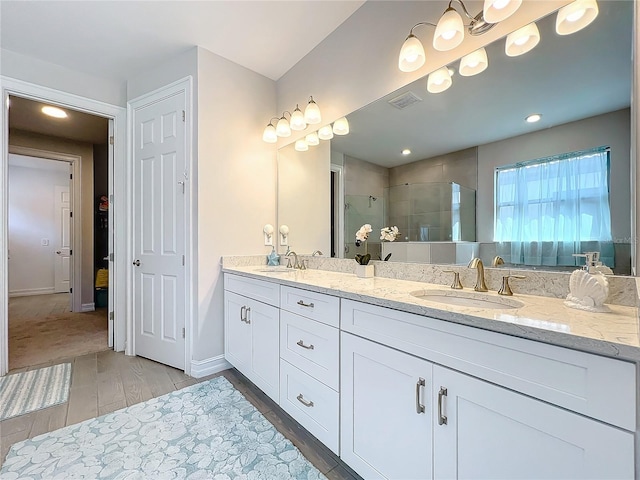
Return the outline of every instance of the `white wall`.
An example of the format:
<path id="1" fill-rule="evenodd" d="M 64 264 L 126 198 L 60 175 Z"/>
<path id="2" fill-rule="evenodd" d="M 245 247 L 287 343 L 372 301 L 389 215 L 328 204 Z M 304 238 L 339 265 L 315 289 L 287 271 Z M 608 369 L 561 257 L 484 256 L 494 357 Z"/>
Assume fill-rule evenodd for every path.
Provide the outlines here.
<path id="1" fill-rule="evenodd" d="M 220 262 L 220 256 L 268 253 L 271 249 L 263 245 L 263 227 L 265 223 L 276 224 L 276 147 L 262 141 L 262 131 L 275 110 L 276 102 L 275 82 L 263 76 L 229 61 L 202 48 L 198 48 L 199 125 L 198 156 L 198 310 L 193 356 L 194 360 L 202 360 L 223 354 L 223 286 Z"/>
<path id="2" fill-rule="evenodd" d="M 16 53 L 5 49 L 0 49 L 0 74 L 5 76 L 96 100 L 115 105 L 126 106 L 126 83 L 118 82 L 93 76 L 58 65 Z"/>
<path id="3" fill-rule="evenodd" d="M 543 16 L 570 2 L 566 0 L 538 0 L 525 2 L 515 14 L 482 36 L 466 38 L 462 45 L 448 52 L 437 52 L 424 40 L 427 62 L 421 69 L 411 73 L 400 72 L 397 66 L 399 50 L 411 27 L 421 21 L 437 21 L 443 10 L 442 2 L 408 1 L 368 1 L 330 35 L 277 81 L 278 113 L 293 108 L 296 103 L 304 104 L 311 94 L 318 103 L 323 113 L 323 123 L 329 123 L 362 107 L 424 76 L 428 73 Z M 434 28 L 426 26 L 414 32 L 423 40 L 432 36 Z M 482 1 L 465 2 L 471 12 L 476 13 L 482 9 Z M 294 131 L 292 136 L 280 141 L 280 146 L 293 142 L 302 135 Z"/>
<path id="4" fill-rule="evenodd" d="M 55 186 L 69 186 L 69 163 L 37 159 L 38 163 L 31 167 L 21 166 L 10 164 L 8 168 L 9 176 L 8 202 L 9 262 L 9 294 L 53 293 L 56 241 L 58 235 L 55 222 Z M 41 239 L 48 239 L 49 246 L 41 246 Z M 9 155 L 10 162 L 15 161 L 17 156 Z"/>
<path id="5" fill-rule="evenodd" d="M 548 156 L 607 145 L 611 147 L 610 179 L 611 193 L 612 233 L 615 241 L 628 243 L 630 238 L 630 206 L 629 202 L 631 182 L 629 177 L 630 167 L 630 109 L 624 109 L 618 111 L 523 135 L 484 145 L 478 147 L 477 231 L 477 242 L 492 242 L 494 222 L 494 175 L 497 167 Z"/>

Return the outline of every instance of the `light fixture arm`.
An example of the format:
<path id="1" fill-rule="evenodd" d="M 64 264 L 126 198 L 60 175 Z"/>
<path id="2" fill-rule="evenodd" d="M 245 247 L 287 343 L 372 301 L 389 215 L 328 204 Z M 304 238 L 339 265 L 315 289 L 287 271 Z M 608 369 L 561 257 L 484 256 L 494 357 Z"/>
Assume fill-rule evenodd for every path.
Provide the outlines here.
<path id="1" fill-rule="evenodd" d="M 470 15 L 465 5 L 462 0 L 456 0 L 461 6 L 464 13 L 467 18 L 473 21 L 477 19 L 476 18 Z M 451 8 L 451 4 L 453 3 L 453 0 L 451 0 L 449 3 L 449 8 Z"/>
<path id="2" fill-rule="evenodd" d="M 409 35 L 409 36 L 413 35 L 413 30 L 417 27 L 424 25 L 428 25 L 430 26 L 437 27 L 437 25 L 429 22 L 422 22 L 415 24 L 411 29 Z"/>

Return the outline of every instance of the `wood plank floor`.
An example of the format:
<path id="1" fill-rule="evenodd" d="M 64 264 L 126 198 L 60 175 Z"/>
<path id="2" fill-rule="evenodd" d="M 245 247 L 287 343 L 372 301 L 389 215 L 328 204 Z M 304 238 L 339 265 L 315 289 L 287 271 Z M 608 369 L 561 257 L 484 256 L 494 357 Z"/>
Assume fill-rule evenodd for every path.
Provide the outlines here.
<path id="1" fill-rule="evenodd" d="M 271 423 L 297 447 L 310 462 L 331 480 L 353 480 L 361 478 L 351 470 L 334 454 L 318 441 L 245 377 L 234 368 L 215 375 L 198 379 L 187 376 L 179 370 L 139 357 L 130 357 L 111 351 L 104 351 L 96 353 L 64 359 L 27 368 L 32 369 L 64 362 L 72 362 L 72 374 L 70 395 L 67 403 L 34 412 L 0 422 L 0 465 L 13 443 L 111 412 L 209 379 L 221 375 L 228 379 Z"/>

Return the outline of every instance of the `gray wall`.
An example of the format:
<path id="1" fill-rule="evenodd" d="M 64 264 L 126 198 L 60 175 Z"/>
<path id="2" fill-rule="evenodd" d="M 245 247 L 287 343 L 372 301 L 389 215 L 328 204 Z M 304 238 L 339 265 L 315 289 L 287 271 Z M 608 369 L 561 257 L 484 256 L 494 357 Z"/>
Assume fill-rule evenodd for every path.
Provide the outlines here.
<path id="1" fill-rule="evenodd" d="M 389 186 L 406 184 L 442 182 L 454 182 L 476 191 L 478 174 L 477 153 L 478 148 L 474 147 L 414 162 L 389 169 Z"/>

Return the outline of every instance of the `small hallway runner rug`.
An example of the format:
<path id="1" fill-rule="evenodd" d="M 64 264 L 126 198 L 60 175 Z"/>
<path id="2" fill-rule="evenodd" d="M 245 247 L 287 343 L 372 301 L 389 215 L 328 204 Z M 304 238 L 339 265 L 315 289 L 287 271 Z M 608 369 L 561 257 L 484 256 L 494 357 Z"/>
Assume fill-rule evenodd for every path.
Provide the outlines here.
<path id="1" fill-rule="evenodd" d="M 69 394 L 71 366 L 70 362 L 57 365 L 0 377 L 0 420 L 3 420 L 66 402 Z"/>
<path id="2" fill-rule="evenodd" d="M 223 377 L 217 378 L 93 419 L 57 430 L 13 445 L 0 472 L 2 480 L 67 478 L 134 479 L 247 479 L 326 479 L 274 426 Z"/>

